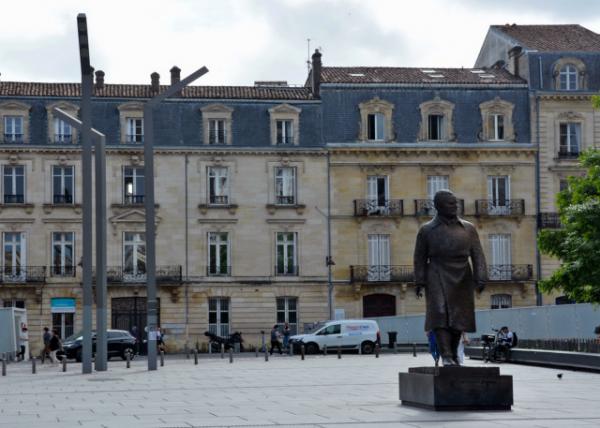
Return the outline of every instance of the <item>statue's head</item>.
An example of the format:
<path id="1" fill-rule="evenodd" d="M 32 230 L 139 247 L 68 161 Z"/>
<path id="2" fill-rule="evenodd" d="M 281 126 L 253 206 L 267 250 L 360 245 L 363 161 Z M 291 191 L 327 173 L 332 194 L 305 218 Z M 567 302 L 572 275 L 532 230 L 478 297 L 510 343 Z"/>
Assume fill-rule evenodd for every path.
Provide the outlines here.
<path id="1" fill-rule="evenodd" d="M 440 190 L 435 193 L 434 199 L 434 206 L 440 216 L 447 218 L 453 218 L 457 216 L 458 210 L 458 201 L 455 195 L 449 190 Z"/>

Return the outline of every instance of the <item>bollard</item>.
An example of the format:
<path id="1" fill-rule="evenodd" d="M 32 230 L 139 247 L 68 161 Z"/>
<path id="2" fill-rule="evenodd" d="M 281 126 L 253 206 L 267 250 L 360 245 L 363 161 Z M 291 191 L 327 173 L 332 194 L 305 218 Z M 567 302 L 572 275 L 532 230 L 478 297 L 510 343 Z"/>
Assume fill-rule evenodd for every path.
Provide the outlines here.
<path id="1" fill-rule="evenodd" d="M 186 353 L 186 359 L 190 359 L 190 350 L 187 350 Z"/>
<path id="2" fill-rule="evenodd" d="M 265 337 L 265 331 L 263 330 L 261 330 L 261 350 L 266 350 Z"/>
<path id="3" fill-rule="evenodd" d="M 264 356 L 265 362 L 268 362 L 269 358 L 269 355 L 267 349 L 265 348 L 264 352 Z"/>
<path id="4" fill-rule="evenodd" d="M 255 349 L 255 357 L 258 358 L 258 352 L 259 354 L 258 345 Z"/>
<path id="5" fill-rule="evenodd" d="M 398 352 L 398 344 L 396 341 L 394 344 L 393 350 L 394 354 L 397 354 Z"/>
<path id="6" fill-rule="evenodd" d="M 375 349 L 375 357 L 378 358 L 379 358 L 380 347 L 379 344 L 376 344 Z"/>
<path id="7" fill-rule="evenodd" d="M 3 355 L 2 362 L 2 376 L 6 376 L 6 361 L 4 356 Z"/>
<path id="8" fill-rule="evenodd" d="M 36 374 L 36 360 L 35 358 L 31 358 L 32 366 L 32 374 Z"/>
<path id="9" fill-rule="evenodd" d="M 229 351 L 229 362 L 232 363 L 233 363 L 233 348 L 230 348 Z"/>
<path id="10" fill-rule="evenodd" d="M 225 347 L 223 343 L 221 345 L 221 359 L 225 359 L 224 358 Z"/>
<path id="11" fill-rule="evenodd" d="M 326 356 L 327 354 L 327 345 L 324 345 L 323 348 L 323 355 Z"/>
<path id="12" fill-rule="evenodd" d="M 197 349 L 194 349 L 194 365 L 198 365 L 198 353 Z"/>
<path id="13" fill-rule="evenodd" d="M 304 360 L 305 358 L 305 347 L 303 343 L 301 346 L 301 360 Z"/>
<path id="14" fill-rule="evenodd" d="M 413 357 L 416 357 L 417 355 L 416 347 L 416 343 L 413 343 Z"/>
<path id="15" fill-rule="evenodd" d="M 160 353 L 160 366 L 163 367 L 164 365 L 164 351 L 161 350 Z"/>
<path id="16" fill-rule="evenodd" d="M 362 345 L 359 345 L 358 350 L 358 355 L 362 355 Z"/>
<path id="17" fill-rule="evenodd" d="M 208 344 L 208 351 L 209 355 L 212 354 L 212 344 L 210 341 Z"/>
<path id="18" fill-rule="evenodd" d="M 293 355 L 293 350 L 292 352 L 293 347 L 290 343 L 288 346 L 288 355 L 291 356 Z"/>
<path id="19" fill-rule="evenodd" d="M 341 353 L 341 348 L 339 345 L 337 348 L 337 358 L 340 359 L 342 358 Z"/>
<path id="20" fill-rule="evenodd" d="M 126 368 L 130 369 L 131 355 L 129 351 L 128 350 L 126 353 Z"/>
<path id="21" fill-rule="evenodd" d="M 62 359 L 62 372 L 66 372 L 67 370 L 67 359 L 65 355 Z"/>

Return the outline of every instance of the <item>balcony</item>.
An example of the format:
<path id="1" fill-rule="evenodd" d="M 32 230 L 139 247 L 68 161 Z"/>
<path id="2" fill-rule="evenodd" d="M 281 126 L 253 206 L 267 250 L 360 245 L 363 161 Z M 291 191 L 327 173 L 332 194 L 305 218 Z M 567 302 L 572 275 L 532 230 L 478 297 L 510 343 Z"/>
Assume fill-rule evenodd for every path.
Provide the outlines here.
<path id="1" fill-rule="evenodd" d="M 73 202 L 73 196 L 68 194 L 54 194 L 53 197 L 53 203 L 56 204 L 72 204 Z"/>
<path id="2" fill-rule="evenodd" d="M 74 266 L 63 266 L 58 265 L 54 266 L 50 266 L 50 272 L 52 277 L 75 277 L 76 275 L 76 267 Z"/>
<path id="3" fill-rule="evenodd" d="M 277 267 L 276 265 L 274 270 L 276 276 L 298 276 L 298 272 L 299 272 L 298 266 L 294 265 L 295 266 L 290 266 L 278 265 Z"/>
<path id="4" fill-rule="evenodd" d="M 212 205 L 228 205 L 229 200 L 228 195 L 210 195 L 209 198 L 209 203 Z"/>
<path id="5" fill-rule="evenodd" d="M 70 134 L 54 134 L 54 137 L 53 142 L 57 144 L 69 144 L 73 142 L 73 136 Z"/>
<path id="6" fill-rule="evenodd" d="M 555 229 L 563 227 L 560 221 L 560 217 L 558 213 L 539 213 L 538 226 L 541 229 Z"/>
<path id="7" fill-rule="evenodd" d="M 278 135 L 276 141 L 277 145 L 293 145 L 294 143 L 294 141 L 293 136 L 289 135 L 290 136 L 284 136 Z"/>
<path id="8" fill-rule="evenodd" d="M 415 206 L 415 216 L 434 216 L 436 213 L 433 200 L 431 199 L 418 199 L 414 200 Z M 464 215 L 464 199 L 458 199 L 458 215 Z"/>
<path id="9" fill-rule="evenodd" d="M 529 264 L 523 265 L 509 265 L 488 265 L 488 281 L 528 281 L 533 279 L 533 266 Z"/>
<path id="10" fill-rule="evenodd" d="M 3 142 L 6 144 L 20 144 L 24 142 L 23 139 L 23 134 L 19 134 L 5 133 L 3 137 Z"/>
<path id="11" fill-rule="evenodd" d="M 5 284 L 41 283 L 44 283 L 46 279 L 46 266 L 4 266 L 2 269 L 2 274 L 0 281 Z"/>
<path id="12" fill-rule="evenodd" d="M 216 277 L 220 277 L 231 276 L 231 266 L 216 266 L 212 265 L 214 266 L 208 266 L 207 269 L 207 276 Z"/>
<path id="13" fill-rule="evenodd" d="M 146 270 L 142 268 L 134 269 L 130 267 L 114 266 L 108 266 L 106 272 L 107 283 L 116 284 L 132 284 L 145 283 L 147 279 Z M 156 266 L 155 277 L 156 283 L 180 283 L 182 280 L 182 267 L 179 265 L 175 265 L 171 266 Z"/>
<path id="14" fill-rule="evenodd" d="M 4 203 L 7 204 L 24 204 L 24 195 L 22 194 L 4 194 Z"/>
<path id="15" fill-rule="evenodd" d="M 374 199 L 358 199 L 354 201 L 354 215 L 360 217 L 399 217 L 403 216 L 403 200 L 388 200 L 382 201 Z"/>
<path id="16" fill-rule="evenodd" d="M 355 265 L 350 266 L 351 280 L 352 283 L 367 282 L 390 282 L 401 283 L 414 282 L 414 275 L 413 266 L 405 265 Z"/>
<path id="17" fill-rule="evenodd" d="M 291 195 L 285 196 L 277 195 L 275 198 L 275 204 L 278 205 L 294 205 L 295 203 L 295 196 Z"/>
<path id="18" fill-rule="evenodd" d="M 579 150 L 574 150 L 560 149 L 558 153 L 558 159 L 577 160 L 580 154 Z"/>
<path id="19" fill-rule="evenodd" d="M 493 217 L 498 216 L 523 216 L 525 212 L 523 199 L 508 199 L 503 201 L 485 200 L 476 200 L 476 216 L 489 216 Z"/>
<path id="20" fill-rule="evenodd" d="M 126 137 L 125 142 L 129 144 L 139 144 L 144 142 L 143 135 L 139 134 L 128 134 L 124 137 Z"/>
<path id="21" fill-rule="evenodd" d="M 124 195 L 124 204 L 127 205 L 132 205 L 143 204 L 144 202 L 144 195 Z"/>

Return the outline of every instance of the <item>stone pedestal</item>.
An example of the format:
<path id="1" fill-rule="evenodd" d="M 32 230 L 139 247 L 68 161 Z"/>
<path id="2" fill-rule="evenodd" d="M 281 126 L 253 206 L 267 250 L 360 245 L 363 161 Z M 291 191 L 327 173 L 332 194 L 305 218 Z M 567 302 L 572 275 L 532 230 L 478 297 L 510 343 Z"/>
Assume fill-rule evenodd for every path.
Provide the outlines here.
<path id="1" fill-rule="evenodd" d="M 420 407 L 438 411 L 443 410 L 510 410 L 513 402 L 512 376 L 500 375 L 499 367 L 415 367 L 409 369 L 409 373 L 399 373 L 399 394 L 403 405 Z"/>

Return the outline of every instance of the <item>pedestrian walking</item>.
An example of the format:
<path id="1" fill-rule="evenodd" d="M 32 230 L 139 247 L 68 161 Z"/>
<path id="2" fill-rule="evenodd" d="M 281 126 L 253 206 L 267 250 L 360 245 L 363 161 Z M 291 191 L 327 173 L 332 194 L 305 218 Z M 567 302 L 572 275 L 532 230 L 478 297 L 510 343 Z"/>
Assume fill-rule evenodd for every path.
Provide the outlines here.
<path id="1" fill-rule="evenodd" d="M 25 360 L 26 349 L 28 340 L 28 329 L 26 324 L 25 323 L 21 323 L 21 329 L 19 333 L 18 344 L 19 342 L 19 351 L 17 355 L 18 360 L 22 361 Z"/>
<path id="2" fill-rule="evenodd" d="M 282 354 L 282 348 L 279 339 L 280 334 L 278 330 L 278 326 L 274 325 L 271 331 L 271 344 L 270 355 L 272 355 L 275 347 L 277 347 L 280 354 Z"/>
<path id="3" fill-rule="evenodd" d="M 283 347 L 284 349 L 288 349 L 289 344 L 290 332 L 289 324 L 287 323 L 284 324 L 283 333 Z"/>
<path id="4" fill-rule="evenodd" d="M 44 331 L 42 338 L 43 340 L 43 348 L 41 356 L 41 360 L 43 364 L 45 360 L 45 359 L 50 357 L 50 341 L 52 337 L 52 335 L 50 332 L 48 327 L 44 327 L 43 331 Z"/>
<path id="5" fill-rule="evenodd" d="M 57 356 L 57 351 L 61 349 L 62 346 L 61 343 L 57 329 L 52 331 L 52 336 L 49 343 L 50 355 L 51 362 L 54 364 L 58 363 Z"/>

